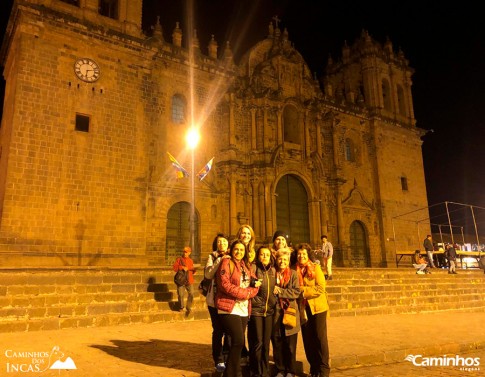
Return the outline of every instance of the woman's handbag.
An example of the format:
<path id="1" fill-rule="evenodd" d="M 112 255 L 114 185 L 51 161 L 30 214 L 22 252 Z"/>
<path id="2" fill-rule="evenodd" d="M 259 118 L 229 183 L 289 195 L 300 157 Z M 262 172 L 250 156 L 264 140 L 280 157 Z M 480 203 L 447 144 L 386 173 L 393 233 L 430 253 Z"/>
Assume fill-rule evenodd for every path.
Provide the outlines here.
<path id="1" fill-rule="evenodd" d="M 292 308 L 293 307 L 289 307 L 284 310 L 284 313 L 282 323 L 288 328 L 295 328 L 297 320 L 296 319 L 296 309 Z"/>
<path id="2" fill-rule="evenodd" d="M 180 271 L 177 271 L 174 277 L 174 283 L 178 286 L 183 286 L 187 285 L 188 281 L 188 271 L 182 270 L 178 270 Z M 182 259 L 180 259 L 181 264 L 185 266 L 185 265 Z"/>
<path id="3" fill-rule="evenodd" d="M 198 287 L 199 293 L 203 295 L 203 296 L 207 296 L 209 290 L 212 283 L 212 279 L 203 278 Z"/>

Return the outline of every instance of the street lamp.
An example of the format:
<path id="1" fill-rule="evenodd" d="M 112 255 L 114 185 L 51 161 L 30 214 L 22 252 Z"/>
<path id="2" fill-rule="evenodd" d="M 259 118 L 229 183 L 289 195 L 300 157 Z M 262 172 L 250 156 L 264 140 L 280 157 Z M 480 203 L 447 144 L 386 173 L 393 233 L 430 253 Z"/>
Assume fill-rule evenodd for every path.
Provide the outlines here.
<path id="1" fill-rule="evenodd" d="M 198 144 L 200 139 L 200 135 L 197 128 L 193 125 L 188 131 L 186 137 L 187 146 L 191 151 L 191 209 L 189 229 L 190 233 L 190 243 L 192 248 L 195 253 L 195 243 L 195 181 L 194 152 Z"/>

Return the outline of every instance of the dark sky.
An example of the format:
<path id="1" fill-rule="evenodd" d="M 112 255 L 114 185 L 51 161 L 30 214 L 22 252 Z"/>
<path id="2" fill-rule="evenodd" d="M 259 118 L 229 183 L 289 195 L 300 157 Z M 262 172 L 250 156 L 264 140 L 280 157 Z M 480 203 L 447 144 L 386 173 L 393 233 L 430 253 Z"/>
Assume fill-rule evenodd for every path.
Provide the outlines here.
<path id="1" fill-rule="evenodd" d="M 305 59 L 311 70 L 321 76 L 330 53 L 334 59 L 339 59 L 344 41 L 351 45 L 364 28 L 379 42 L 384 42 L 387 35 L 391 40 L 396 50 L 400 47 L 414 69 L 413 84 L 414 109 L 418 127 L 433 131 L 423 137 L 423 153 L 429 205 L 449 201 L 485 207 L 485 152 L 483 146 L 485 139 L 485 24 L 478 2 L 450 2 L 449 6 L 440 1 L 388 1 L 386 5 L 373 1 L 275 0 L 194 0 L 192 8 L 180 0 L 145 0 L 143 26 L 148 34 L 150 25 L 155 23 L 156 16 L 160 15 L 165 38 L 169 42 L 176 21 L 180 21 L 182 28 L 186 28 L 191 14 L 204 53 L 211 34 L 213 34 L 220 47 L 229 39 L 237 58 L 255 43 L 266 37 L 270 19 L 276 15 L 281 19 L 281 26 L 288 28 L 289 38 Z M 12 1 L 1 2 L 2 34 Z"/>

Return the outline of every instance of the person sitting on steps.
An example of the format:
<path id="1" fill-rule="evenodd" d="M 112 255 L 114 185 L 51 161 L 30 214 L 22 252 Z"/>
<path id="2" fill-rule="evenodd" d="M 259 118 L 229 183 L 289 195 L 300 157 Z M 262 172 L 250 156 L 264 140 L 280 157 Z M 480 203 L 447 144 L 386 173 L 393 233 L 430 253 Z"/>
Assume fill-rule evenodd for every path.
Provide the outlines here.
<path id="1" fill-rule="evenodd" d="M 425 260 L 420 254 L 420 250 L 416 250 L 413 259 L 413 267 L 417 269 L 416 274 L 431 274 L 427 266 L 427 262 Z"/>

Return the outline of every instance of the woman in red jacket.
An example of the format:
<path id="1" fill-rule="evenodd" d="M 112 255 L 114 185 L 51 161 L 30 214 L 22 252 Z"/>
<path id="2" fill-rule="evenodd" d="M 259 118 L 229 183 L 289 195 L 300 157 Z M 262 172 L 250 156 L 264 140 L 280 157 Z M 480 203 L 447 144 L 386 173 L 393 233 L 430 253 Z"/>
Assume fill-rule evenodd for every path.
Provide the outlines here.
<path id="1" fill-rule="evenodd" d="M 244 343 L 244 330 L 247 326 L 248 318 L 251 312 L 251 299 L 257 295 L 260 283 L 253 274 L 253 284 L 251 284 L 251 272 L 248 266 L 246 249 L 245 245 L 242 241 L 238 240 L 231 245 L 230 252 L 231 259 L 223 259 L 216 275 L 217 286 L 216 301 L 216 305 L 221 322 L 225 333 L 230 336 L 231 342 L 224 376 L 229 377 L 236 377 L 241 375 L 240 358 L 241 353 Z"/>

